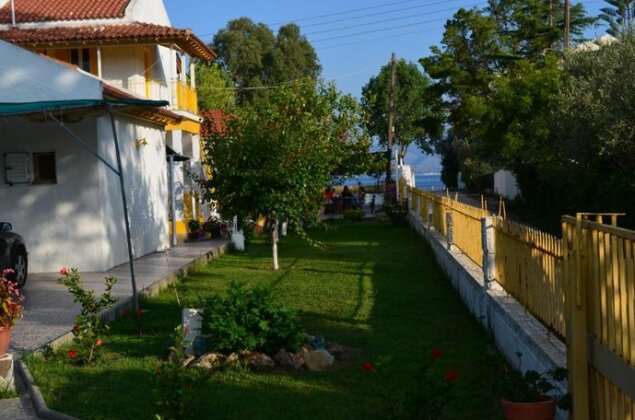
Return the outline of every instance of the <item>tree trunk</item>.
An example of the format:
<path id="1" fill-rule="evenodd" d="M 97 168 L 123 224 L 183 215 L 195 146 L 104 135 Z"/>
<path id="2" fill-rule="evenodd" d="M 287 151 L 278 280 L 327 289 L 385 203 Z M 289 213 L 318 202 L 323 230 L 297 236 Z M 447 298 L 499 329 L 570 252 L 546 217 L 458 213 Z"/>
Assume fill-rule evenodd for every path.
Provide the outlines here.
<path id="1" fill-rule="evenodd" d="M 277 220 L 271 225 L 273 225 L 271 233 L 272 250 L 273 258 L 273 270 L 279 270 L 278 255 L 278 251 L 277 247 L 278 237 L 277 233 L 278 229 L 278 224 Z"/>

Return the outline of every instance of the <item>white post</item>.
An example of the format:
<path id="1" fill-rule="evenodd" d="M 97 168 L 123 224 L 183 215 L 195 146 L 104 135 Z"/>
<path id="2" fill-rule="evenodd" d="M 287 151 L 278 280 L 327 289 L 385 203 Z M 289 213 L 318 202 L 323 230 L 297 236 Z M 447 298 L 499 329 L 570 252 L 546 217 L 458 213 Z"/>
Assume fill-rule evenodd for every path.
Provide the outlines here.
<path id="1" fill-rule="evenodd" d="M 446 231 L 447 251 L 451 251 L 453 243 L 453 225 L 452 212 L 448 211 L 446 214 Z"/>
<path id="2" fill-rule="evenodd" d="M 484 285 L 486 289 L 490 289 L 491 283 L 496 279 L 495 256 L 494 227 L 492 217 L 481 218 L 481 233 L 482 239 L 483 261 L 483 265 Z"/>
<path id="3" fill-rule="evenodd" d="M 97 77 L 101 79 L 103 75 L 102 66 L 102 56 L 101 47 L 97 47 L 96 51 L 97 59 Z"/>
<path id="4" fill-rule="evenodd" d="M 428 228 L 431 228 L 433 225 L 433 204 L 430 200 L 427 204 L 427 222 Z"/>
<path id="5" fill-rule="evenodd" d="M 171 204 L 170 208 L 172 221 L 172 229 L 171 246 L 177 246 L 177 228 L 176 201 L 176 197 L 174 181 L 174 155 L 169 155 L 169 186 L 170 190 Z"/>
<path id="6" fill-rule="evenodd" d="M 15 11 L 14 0 L 11 0 L 11 12 L 12 24 L 12 28 L 15 28 L 16 26 L 16 20 Z"/>
<path id="7" fill-rule="evenodd" d="M 196 75 L 195 64 L 190 56 L 190 85 L 192 89 L 196 89 Z"/>
<path id="8" fill-rule="evenodd" d="M 273 269 L 275 270 L 279 270 L 278 253 L 277 245 L 278 239 L 278 223 L 277 219 L 276 219 L 272 227 L 271 239 L 272 243 L 273 265 Z"/>
<path id="9" fill-rule="evenodd" d="M 422 197 L 423 196 L 419 195 L 417 197 L 417 205 L 416 207 L 417 215 L 420 219 L 421 217 L 421 211 L 422 201 Z"/>

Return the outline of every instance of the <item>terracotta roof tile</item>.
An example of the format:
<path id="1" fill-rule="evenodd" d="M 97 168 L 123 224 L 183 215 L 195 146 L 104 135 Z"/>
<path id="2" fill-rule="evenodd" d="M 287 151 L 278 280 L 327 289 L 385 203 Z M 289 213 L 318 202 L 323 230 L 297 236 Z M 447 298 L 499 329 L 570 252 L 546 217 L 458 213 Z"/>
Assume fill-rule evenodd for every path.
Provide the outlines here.
<path id="1" fill-rule="evenodd" d="M 201 137 L 209 137 L 213 133 L 218 133 L 223 134 L 225 127 L 225 120 L 227 116 L 222 110 L 218 109 L 213 109 L 209 110 L 204 110 L 199 112 L 199 114 L 203 119 L 201 126 Z"/>
<path id="2" fill-rule="evenodd" d="M 0 39 L 32 49 L 52 47 L 60 47 L 78 45 L 84 46 L 118 44 L 129 41 L 136 43 L 144 42 L 157 43 L 174 43 L 178 45 L 191 56 L 207 60 L 212 60 L 216 58 L 216 54 L 189 29 L 178 29 L 166 26 L 135 22 L 130 24 L 112 25 L 101 25 L 74 27 L 62 27 L 27 29 L 16 28 L 0 31 Z"/>
<path id="3" fill-rule="evenodd" d="M 15 4 L 16 20 L 18 23 L 52 21 L 61 21 L 123 18 L 127 7 L 131 0 L 17 0 Z M 0 10 L 0 23 L 6 24 L 11 23 L 11 5 L 8 1 Z"/>

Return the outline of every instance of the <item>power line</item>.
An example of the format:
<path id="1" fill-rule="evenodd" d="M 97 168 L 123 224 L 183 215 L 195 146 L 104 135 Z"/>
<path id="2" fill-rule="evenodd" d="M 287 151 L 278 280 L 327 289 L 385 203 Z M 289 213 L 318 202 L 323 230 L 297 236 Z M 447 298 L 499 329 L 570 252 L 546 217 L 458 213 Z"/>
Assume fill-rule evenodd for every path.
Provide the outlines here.
<path id="1" fill-rule="evenodd" d="M 377 6 L 360 8 L 337 12 L 321 15 L 299 18 L 294 20 L 284 21 L 268 24 L 268 26 L 276 26 L 283 25 L 289 23 L 299 22 L 303 21 L 320 19 L 322 18 L 336 16 L 340 15 L 349 14 L 362 11 L 378 9 L 401 4 L 410 3 L 422 0 L 402 0 L 402 1 L 390 3 L 382 5 Z"/>
<path id="2" fill-rule="evenodd" d="M 368 31 L 359 32 L 350 34 L 344 34 L 340 36 L 325 38 L 320 39 L 311 41 L 312 44 L 319 42 L 334 40 L 369 34 L 374 34 L 374 33 L 390 31 L 402 28 L 417 26 L 425 24 L 449 20 L 446 18 L 439 18 L 437 19 L 427 20 L 404 25 L 400 25 L 399 27 L 394 27 L 384 28 Z"/>
<path id="3" fill-rule="evenodd" d="M 364 40 L 356 41 L 347 43 L 343 43 L 321 47 L 320 46 L 316 47 L 320 50 L 323 50 L 362 44 L 369 42 L 379 41 L 389 39 L 399 38 L 405 36 L 426 33 L 431 32 L 437 30 L 444 29 L 441 27 L 437 28 L 428 28 L 424 30 L 421 30 L 406 32 L 389 36 L 385 36 L 372 38 Z"/>
<path id="4" fill-rule="evenodd" d="M 347 17 L 347 18 L 338 19 L 322 22 L 304 25 L 301 27 L 304 28 L 328 25 L 328 24 L 337 23 L 348 21 L 352 19 L 363 19 L 368 17 L 372 17 L 405 11 L 416 9 L 427 8 L 433 6 L 439 5 L 443 5 L 461 0 L 446 0 L 444 1 L 440 1 L 417 6 L 410 7 L 391 10 L 373 13 L 364 15 Z"/>
<path id="5" fill-rule="evenodd" d="M 334 28 L 330 29 L 311 32 L 304 34 L 305 36 L 323 33 L 336 32 L 353 28 L 362 27 L 381 23 L 397 21 L 401 20 L 410 19 L 417 17 L 427 16 L 450 11 L 457 10 L 454 8 L 447 8 L 444 9 L 413 15 L 396 17 L 387 19 L 381 20 L 343 27 Z M 475 3 L 463 7 L 471 7 L 478 6 L 483 4 L 481 1 L 480 3 Z"/>

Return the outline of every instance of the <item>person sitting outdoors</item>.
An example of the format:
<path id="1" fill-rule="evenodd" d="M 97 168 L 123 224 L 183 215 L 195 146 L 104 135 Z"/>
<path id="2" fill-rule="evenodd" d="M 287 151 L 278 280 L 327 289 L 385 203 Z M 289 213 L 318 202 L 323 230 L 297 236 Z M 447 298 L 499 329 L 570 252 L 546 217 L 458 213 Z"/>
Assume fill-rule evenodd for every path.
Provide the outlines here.
<path id="1" fill-rule="evenodd" d="M 344 186 L 344 188 L 341 195 L 342 196 L 343 208 L 345 210 L 350 209 L 352 205 L 352 201 L 353 195 L 348 186 Z"/>
<path id="2" fill-rule="evenodd" d="M 359 208 L 363 209 L 363 208 L 365 204 L 365 195 L 366 195 L 364 187 L 360 185 L 358 189 L 357 196 L 357 200 Z"/>

